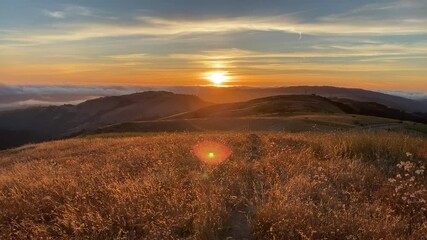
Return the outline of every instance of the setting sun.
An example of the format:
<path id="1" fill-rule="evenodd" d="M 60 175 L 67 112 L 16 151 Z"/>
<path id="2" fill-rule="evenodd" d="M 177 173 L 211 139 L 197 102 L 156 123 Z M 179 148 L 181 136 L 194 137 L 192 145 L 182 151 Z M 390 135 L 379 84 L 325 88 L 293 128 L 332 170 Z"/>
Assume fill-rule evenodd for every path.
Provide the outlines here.
<path id="1" fill-rule="evenodd" d="M 228 80 L 229 80 L 230 77 L 229 77 L 227 72 L 222 72 L 216 71 L 214 72 L 210 72 L 206 73 L 206 79 L 207 79 L 215 85 L 221 85 Z"/>

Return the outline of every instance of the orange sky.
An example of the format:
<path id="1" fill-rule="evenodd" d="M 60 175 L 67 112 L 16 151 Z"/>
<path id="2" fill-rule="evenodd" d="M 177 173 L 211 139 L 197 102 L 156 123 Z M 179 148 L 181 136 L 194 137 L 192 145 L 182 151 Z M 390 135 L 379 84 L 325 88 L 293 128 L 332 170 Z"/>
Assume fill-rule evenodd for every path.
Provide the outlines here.
<path id="1" fill-rule="evenodd" d="M 241 69 L 233 67 L 216 68 L 202 67 L 195 69 L 182 69 L 178 67 L 174 69 L 145 69 L 140 66 L 124 65 L 80 64 L 46 64 L 42 65 L 30 64 L 14 64 L 9 66 L 3 65 L 0 69 L 0 74 L 5 84 L 74 84 L 83 85 L 87 84 L 96 85 L 133 85 L 160 86 L 173 85 L 180 86 L 203 85 L 212 85 L 211 81 L 206 77 L 206 73 L 214 71 L 225 72 L 229 79 L 221 85 L 228 86 L 259 86 L 263 87 L 272 86 L 319 85 L 327 85 L 345 87 L 357 87 L 369 89 L 382 89 L 391 90 L 395 89 L 411 91 L 415 90 L 427 92 L 427 86 L 422 70 L 399 70 L 403 67 L 396 67 L 397 71 L 391 66 L 366 66 L 366 71 L 363 66 L 359 66 L 362 70 L 352 68 L 346 72 L 346 67 L 341 71 L 324 71 L 320 70 L 323 66 L 316 65 L 296 64 L 289 66 L 266 66 L 265 70 L 261 67 L 253 67 L 253 69 Z M 290 68 L 289 73 L 280 73 L 281 68 Z M 341 68 L 334 65 L 327 68 Z M 379 70 L 369 71 L 371 67 Z"/>
<path id="2" fill-rule="evenodd" d="M 206 76 L 210 72 L 224 72 L 227 76 L 223 86 L 262 86 L 327 85 L 373 89 L 418 91 L 427 92 L 427 18 L 425 14 L 427 4 L 422 0 L 400 1 L 362 1 L 331 4 L 327 8 L 318 2 L 312 2 L 309 9 L 305 9 L 304 4 L 293 1 L 259 4 L 253 0 L 248 0 L 246 5 L 220 1 L 215 4 L 209 1 L 197 1 L 183 6 L 185 11 L 180 6 L 141 1 L 123 1 L 120 6 L 111 1 L 48 1 L 21 5 L 15 1 L 7 0 L 0 6 L 3 10 L 0 19 L 0 84 L 105 85 L 184 86 L 213 84 Z"/>

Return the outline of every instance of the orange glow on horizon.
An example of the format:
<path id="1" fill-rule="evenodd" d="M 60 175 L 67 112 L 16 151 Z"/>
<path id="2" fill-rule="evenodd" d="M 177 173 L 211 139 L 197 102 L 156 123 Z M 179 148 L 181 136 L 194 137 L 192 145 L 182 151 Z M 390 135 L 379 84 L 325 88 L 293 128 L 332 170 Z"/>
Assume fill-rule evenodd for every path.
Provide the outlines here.
<path id="1" fill-rule="evenodd" d="M 371 90 L 388 90 L 415 91 L 427 92 L 427 87 L 424 76 L 419 72 L 410 72 L 406 74 L 385 73 L 361 72 L 342 72 L 296 73 L 273 73 L 257 70 L 235 69 L 231 77 L 228 71 L 207 69 L 181 69 L 179 65 L 169 69 L 139 69 L 133 66 L 93 64 L 86 63 L 74 64 L 57 63 L 53 64 L 17 64 L 0 64 L 1 84 L 37 84 L 60 85 L 64 84 L 71 85 L 111 85 L 160 86 L 206 86 L 206 81 L 211 82 L 210 86 L 223 87 L 241 86 L 264 87 L 302 86 L 306 85 L 317 86 L 330 86 L 356 88 L 361 88 Z M 378 80 L 380 77 L 387 80 Z"/>

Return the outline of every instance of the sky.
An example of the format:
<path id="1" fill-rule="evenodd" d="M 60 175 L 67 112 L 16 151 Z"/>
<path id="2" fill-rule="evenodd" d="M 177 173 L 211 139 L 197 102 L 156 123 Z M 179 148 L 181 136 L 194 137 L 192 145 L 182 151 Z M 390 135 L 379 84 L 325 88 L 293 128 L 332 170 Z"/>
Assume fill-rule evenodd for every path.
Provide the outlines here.
<path id="1" fill-rule="evenodd" d="M 51 85 L 190 86 L 210 85 L 214 83 L 210 76 L 220 75 L 221 86 L 251 86 L 262 87 L 308 85 L 327 85 L 382 90 L 427 92 L 427 0 L 387 0 L 381 1 L 369 0 L 301 0 L 297 1 L 259 0 L 171 0 L 167 1 L 153 0 L 73 0 L 0 0 L 0 84 L 9 85 L 32 84 Z"/>

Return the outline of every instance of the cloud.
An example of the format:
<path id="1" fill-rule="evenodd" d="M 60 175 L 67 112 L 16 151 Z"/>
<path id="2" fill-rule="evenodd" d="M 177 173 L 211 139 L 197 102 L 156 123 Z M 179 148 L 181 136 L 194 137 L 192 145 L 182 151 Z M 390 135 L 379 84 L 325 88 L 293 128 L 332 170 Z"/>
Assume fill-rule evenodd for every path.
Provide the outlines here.
<path id="1" fill-rule="evenodd" d="M 56 105 L 56 106 L 69 104 L 74 105 L 81 103 L 84 101 L 89 100 L 85 98 L 81 98 L 83 99 L 72 101 L 46 101 L 35 99 L 30 99 L 8 103 L 0 103 L 0 111 L 18 109 L 40 106 L 51 106 Z"/>
<path id="2" fill-rule="evenodd" d="M 84 16 L 98 16 L 99 18 L 88 21 L 71 21 L 58 23 L 49 28 L 28 29 L 12 33 L 4 33 L 0 38 L 4 40 L 40 43 L 44 43 L 64 41 L 73 41 L 104 37 L 132 36 L 139 35 L 162 36 L 190 34 L 213 33 L 248 31 L 274 31 L 294 33 L 298 36 L 302 33 L 310 35 L 404 35 L 427 34 L 427 18 L 422 10 L 427 10 L 426 4 L 416 1 L 403 1 L 406 11 L 396 13 L 396 7 L 400 2 L 377 4 L 369 4 L 347 12 L 329 15 L 310 20 L 290 15 L 262 16 L 224 17 L 205 17 L 200 19 L 170 18 L 159 16 L 137 16 L 131 21 L 125 21 L 118 19 L 104 18 L 95 14 L 95 10 L 86 7 L 70 5 L 59 11 L 47 11 L 48 16 L 59 18 L 75 15 Z"/>
<path id="3" fill-rule="evenodd" d="M 45 9 L 44 11 L 43 9 L 43 14 L 49 17 L 61 19 L 69 17 L 78 16 L 94 17 L 97 16 L 94 12 L 96 11 L 92 9 L 87 7 L 76 5 L 66 5 L 60 10 L 56 10 L 54 11 Z"/>
<path id="4" fill-rule="evenodd" d="M 27 28 L 0 29 L 0 74 L 4 83 L 54 83 L 109 84 L 113 83 L 144 84 L 193 84 L 202 83 L 201 72 L 222 68 L 238 77 L 243 82 L 255 75 L 260 82 L 263 74 L 272 79 L 276 73 L 274 83 L 281 83 L 291 71 L 298 72 L 293 77 L 298 78 L 305 70 L 314 79 L 324 79 L 341 73 L 342 79 L 336 81 L 360 81 L 399 83 L 406 88 L 412 84 L 422 85 L 427 53 L 427 45 L 424 39 L 427 34 L 426 1 L 405 0 L 392 2 L 368 4 L 357 8 L 360 3 L 330 5 L 327 10 L 323 8 L 290 14 L 279 15 L 284 12 L 296 10 L 278 7 L 276 11 L 257 13 L 245 11 L 219 12 L 215 9 L 205 9 L 201 12 L 184 16 L 181 9 L 172 6 L 169 12 L 158 9 L 143 11 L 131 9 L 126 4 L 117 9 L 100 5 L 100 9 L 71 5 L 54 8 L 52 4 L 46 14 L 57 20 L 36 22 Z M 122 91 L 115 89 L 97 89 L 101 92 Z M 351 11 L 332 11 L 342 9 L 343 5 Z M 193 7 L 188 11 L 196 12 Z M 118 14 L 111 18 L 111 13 Z M 371 75 L 366 71 L 374 71 Z"/>
<path id="5" fill-rule="evenodd" d="M 36 94 L 47 95 L 62 95 L 66 94 L 91 96 L 98 96 L 121 95 L 150 89 L 152 88 L 148 88 L 136 86 L 127 86 L 123 87 L 119 86 L 99 86 L 93 85 L 89 86 L 83 85 L 0 85 L 0 95 L 21 95 L 30 94 L 38 95 Z"/>
<path id="6" fill-rule="evenodd" d="M 65 12 L 61 11 L 54 11 L 44 10 L 43 13 L 47 16 L 54 18 L 65 18 L 66 15 Z"/>
<path id="7" fill-rule="evenodd" d="M 153 90 L 157 88 L 130 86 L 121 87 L 119 86 L 94 86 L 72 85 L 6 85 L 0 84 L 0 111 L 14 109 L 36 106 L 65 105 L 63 104 L 77 104 L 89 99 L 105 96 L 112 96 L 129 94 L 142 91 Z"/>
<path id="8" fill-rule="evenodd" d="M 377 90 L 380 92 L 397 96 L 405 97 L 406 98 L 418 100 L 422 100 L 427 99 L 427 94 L 422 92 L 414 92 L 396 91 L 391 91 Z"/>
<path id="9" fill-rule="evenodd" d="M 93 9 L 87 7 L 76 5 L 66 5 L 65 9 L 63 10 L 69 15 L 87 16 L 96 16 Z"/>
<path id="10" fill-rule="evenodd" d="M 110 86 L 106 85 L 102 86 L 92 85 L 6 85 L 0 83 L 0 111 L 35 106 L 45 106 L 71 104 L 77 104 L 90 99 L 106 96 L 114 96 L 125 95 L 139 92 L 150 91 L 169 91 L 179 93 L 193 94 L 198 92 L 200 88 L 191 86 L 187 87 L 183 86 L 153 86 L 149 87 L 139 86 Z"/>
<path id="11" fill-rule="evenodd" d="M 114 60 L 125 61 L 134 60 L 138 60 L 143 59 L 147 57 L 147 54 L 139 53 L 137 54 L 131 54 L 115 55 L 107 56 L 110 58 Z"/>
<path id="12" fill-rule="evenodd" d="M 315 46 L 304 52 L 260 52 L 234 48 L 232 49 L 225 49 L 211 50 L 193 53 L 171 54 L 167 57 L 175 59 L 181 59 L 198 62 L 234 61 L 239 60 L 258 62 L 268 59 L 272 61 L 276 59 L 277 62 L 283 61 L 283 59 L 319 58 L 341 58 L 356 57 L 361 58 L 360 61 L 368 61 L 374 57 L 378 58 L 398 60 L 401 59 L 423 59 L 427 53 L 427 44 L 422 43 L 418 44 L 363 44 L 341 45 L 333 45 Z"/>
<path id="13" fill-rule="evenodd" d="M 49 101 L 49 97 L 50 98 L 55 95 L 62 95 L 60 96 L 69 95 L 96 96 L 114 96 L 130 94 L 138 92 L 149 91 L 170 91 L 180 93 L 187 90 L 187 88 L 198 88 L 196 87 L 165 86 L 137 86 L 127 85 L 123 86 L 101 85 L 29 85 L 12 85 L 0 84 L 0 97 L 5 95 L 9 96 L 16 95 L 32 95 L 49 96 L 48 98 L 44 96 L 43 101 Z"/>

